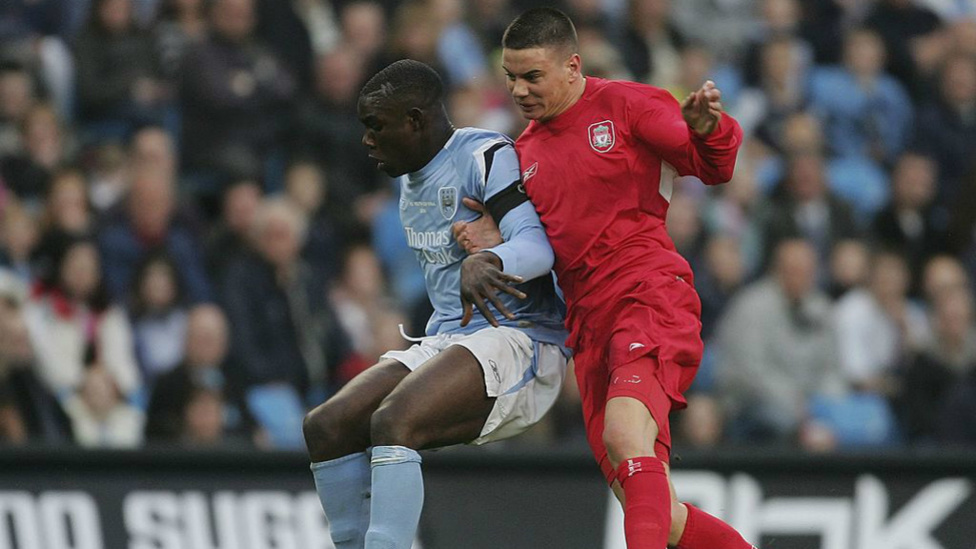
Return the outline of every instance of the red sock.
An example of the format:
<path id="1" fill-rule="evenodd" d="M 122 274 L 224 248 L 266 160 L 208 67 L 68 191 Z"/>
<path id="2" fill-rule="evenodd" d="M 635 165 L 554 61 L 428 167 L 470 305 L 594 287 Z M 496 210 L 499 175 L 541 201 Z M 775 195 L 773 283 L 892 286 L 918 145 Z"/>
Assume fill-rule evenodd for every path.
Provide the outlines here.
<path id="1" fill-rule="evenodd" d="M 739 533 L 730 526 L 717 518 L 706 513 L 689 504 L 684 503 L 689 513 L 684 531 L 676 549 L 755 549 L 754 546 L 745 541 Z"/>
<path id="2" fill-rule="evenodd" d="M 653 456 L 625 459 L 617 469 L 617 478 L 625 493 L 624 523 L 626 540 L 628 549 L 666 549 L 671 519 L 671 503 L 669 487 L 664 466 L 660 459 Z"/>

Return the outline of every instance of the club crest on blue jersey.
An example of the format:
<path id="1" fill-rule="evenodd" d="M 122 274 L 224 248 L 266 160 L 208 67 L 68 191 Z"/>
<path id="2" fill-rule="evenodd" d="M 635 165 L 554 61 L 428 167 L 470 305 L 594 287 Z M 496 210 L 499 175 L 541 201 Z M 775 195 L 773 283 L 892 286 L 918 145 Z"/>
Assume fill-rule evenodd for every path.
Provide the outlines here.
<path id="1" fill-rule="evenodd" d="M 458 192 L 456 187 L 441 187 L 438 192 L 439 204 L 440 211 L 446 220 L 450 221 L 455 216 L 458 205 Z"/>
<path id="2" fill-rule="evenodd" d="M 590 125 L 588 128 L 588 135 L 591 148 L 599 153 L 605 153 L 612 149 L 615 144 L 615 131 L 613 121 L 605 120 Z"/>

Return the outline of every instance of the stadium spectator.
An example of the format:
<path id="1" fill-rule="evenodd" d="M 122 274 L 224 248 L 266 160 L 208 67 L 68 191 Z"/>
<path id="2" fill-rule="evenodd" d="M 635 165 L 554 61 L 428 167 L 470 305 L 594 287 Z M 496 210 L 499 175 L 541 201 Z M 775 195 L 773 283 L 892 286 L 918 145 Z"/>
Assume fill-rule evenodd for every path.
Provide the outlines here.
<path id="1" fill-rule="evenodd" d="M 720 349 L 717 367 L 717 393 L 730 420 L 730 436 L 737 440 L 749 442 L 787 442 L 795 439 L 806 426 L 807 403 L 818 394 L 841 394 L 843 386 L 834 337 L 833 312 L 829 298 L 816 287 L 817 258 L 814 246 L 804 240 L 786 239 L 776 246 L 772 267 L 767 277 L 746 287 L 733 299 L 720 323 L 716 337 Z"/>
<path id="2" fill-rule="evenodd" d="M 95 217 L 88 199 L 87 182 L 83 173 L 73 167 L 60 170 L 53 175 L 40 218 L 41 237 L 31 256 L 34 278 L 43 276 L 50 270 L 58 244 L 64 235 L 80 236 L 91 235 L 95 226 Z"/>
<path id="3" fill-rule="evenodd" d="M 916 0 L 880 0 L 873 5 L 865 20 L 866 26 L 875 30 L 883 39 L 888 53 L 887 65 L 888 71 L 898 79 L 915 94 L 921 91 L 920 85 L 924 80 L 924 74 L 920 74 L 920 61 L 924 61 L 927 47 L 938 44 L 940 37 L 938 32 L 943 25 L 936 14 Z"/>
<path id="4" fill-rule="evenodd" d="M 768 203 L 760 193 L 752 164 L 745 160 L 740 160 L 730 183 L 718 188 L 706 195 L 702 215 L 704 225 L 708 235 L 721 235 L 736 239 L 740 245 L 740 254 L 745 277 L 750 278 L 758 271 L 762 258 L 762 242 L 761 227 L 759 222 Z"/>
<path id="5" fill-rule="evenodd" d="M 130 140 L 128 150 L 128 170 L 134 175 L 151 174 L 162 178 L 175 179 L 178 174 L 178 161 L 176 153 L 176 146 L 170 133 L 162 127 L 149 125 L 141 128 L 133 134 Z"/>
<path id="6" fill-rule="evenodd" d="M 225 402 L 223 394 L 219 390 L 207 389 L 193 389 L 183 411 L 183 429 L 180 439 L 183 444 L 188 447 L 209 447 L 228 442 L 225 438 Z"/>
<path id="7" fill-rule="evenodd" d="M 85 363 L 80 384 L 76 391 L 65 398 L 63 406 L 71 421 L 72 429 L 76 443 L 84 447 L 101 448 L 136 448 L 142 444 L 145 417 L 142 411 L 126 401 L 114 375 L 106 369 L 97 358 L 94 348 L 90 346 L 86 351 Z"/>
<path id="8" fill-rule="evenodd" d="M 79 235 L 88 233 L 93 229 L 95 218 L 88 201 L 87 182 L 82 172 L 73 168 L 68 168 L 57 171 L 52 177 L 51 183 L 47 192 L 41 219 L 42 228 L 45 233 L 56 231 Z"/>
<path id="9" fill-rule="evenodd" d="M 203 263 L 200 247 L 196 237 L 178 217 L 176 210 L 176 193 L 173 180 L 167 177 L 147 172 L 142 174 L 136 174 L 124 203 L 124 210 L 98 231 L 98 238 L 104 264 L 105 281 L 113 297 L 121 302 L 129 296 L 136 266 L 149 254 L 160 249 L 166 250 L 179 270 L 180 282 L 186 290 L 189 303 L 198 303 L 212 299 L 212 290 Z"/>
<path id="10" fill-rule="evenodd" d="M 696 270 L 695 286 L 699 294 L 702 305 L 701 319 L 702 325 L 702 338 L 707 344 L 715 330 L 719 321 L 731 299 L 742 287 L 746 280 L 746 273 L 741 250 L 741 243 L 735 237 L 718 234 L 709 238 L 704 245 L 701 266 Z"/>
<path id="11" fill-rule="evenodd" d="M 959 54 L 948 57 L 939 74 L 939 93 L 934 97 L 930 97 L 924 102 L 919 114 L 916 129 L 915 147 L 935 159 L 939 168 L 939 181 L 936 204 L 950 211 L 955 200 L 961 198 L 964 178 L 976 165 L 973 160 L 976 149 L 976 60 L 968 56 Z"/>
<path id="12" fill-rule="evenodd" d="M 905 433 L 909 440 L 917 444 L 930 444 L 936 441 L 940 427 L 940 406 L 947 405 L 947 399 L 952 391 L 966 383 L 966 378 L 976 371 L 976 325 L 974 321 L 972 292 L 968 289 L 957 288 L 943 291 L 935 298 L 931 315 L 932 329 L 932 341 L 906 369 L 902 380 L 904 388 L 898 401 L 900 415 Z M 948 430 L 959 431 L 950 426 Z"/>
<path id="13" fill-rule="evenodd" d="M 906 299 L 911 279 L 908 267 L 903 257 L 895 253 L 882 251 L 873 256 L 867 287 L 849 291 L 836 305 L 834 326 L 838 347 L 841 372 L 851 387 L 859 391 L 867 391 L 885 395 L 895 395 L 894 376 L 928 339 L 928 325 L 924 310 Z"/>
<path id="14" fill-rule="evenodd" d="M 138 27 L 133 15 L 133 0 L 96 0 L 92 3 L 90 19 L 74 45 L 77 67 L 78 118 L 83 125 L 86 140 L 90 143 L 124 139 L 131 130 L 141 123 L 163 123 L 170 94 L 160 76 L 159 64 L 155 54 L 152 36 Z"/>
<path id="15" fill-rule="evenodd" d="M 341 33 L 346 44 L 350 46 L 367 69 L 365 72 L 371 73 L 378 68 L 378 58 L 385 46 L 388 33 L 386 15 L 382 5 L 374 0 L 354 0 L 344 4 L 341 9 L 340 18 Z"/>
<path id="16" fill-rule="evenodd" d="M 312 92 L 299 103 L 294 114 L 294 138 L 292 154 L 298 158 L 315 158 L 328 168 L 327 177 L 330 183 L 329 193 L 336 204 L 353 204 L 361 195 L 376 191 L 380 185 L 377 172 L 360 143 L 361 133 L 354 105 L 362 82 L 364 67 L 362 58 L 348 46 L 341 47 L 318 58 L 315 65 L 315 79 Z M 352 212 L 346 211 L 345 215 L 350 216 Z"/>
<path id="17" fill-rule="evenodd" d="M 187 52 L 195 45 L 205 38 L 208 27 L 205 0 L 162 0 L 154 27 L 153 34 L 161 76 L 168 81 L 174 83 L 181 77 L 183 63 Z"/>
<path id="18" fill-rule="evenodd" d="M 435 68 L 439 74 L 446 75 L 444 60 L 440 57 L 438 49 L 439 23 L 432 5 L 427 2 L 406 2 L 398 5 L 395 11 L 390 31 L 390 36 L 385 58 L 392 60 L 407 58 L 423 62 Z M 447 81 L 445 83 L 449 89 L 458 83 Z"/>
<path id="19" fill-rule="evenodd" d="M 845 37 L 843 66 L 818 68 L 811 73 L 810 92 L 811 108 L 825 121 L 825 135 L 834 155 L 859 157 L 879 162 L 892 162 L 907 144 L 914 109 L 908 96 L 898 81 L 884 73 L 885 46 L 880 37 L 870 30 L 855 29 Z"/>
<path id="20" fill-rule="evenodd" d="M 750 135 L 754 133 L 760 139 L 776 149 L 782 142 L 786 123 L 792 115 L 803 112 L 808 102 L 807 76 L 809 69 L 809 59 L 804 59 L 802 44 L 796 39 L 789 36 L 770 38 L 757 51 L 758 72 L 755 82 L 741 94 L 736 110 L 744 118 L 743 125 L 744 132 Z"/>
<path id="21" fill-rule="evenodd" d="M 792 238 L 803 238 L 813 245 L 817 255 L 817 265 L 826 266 L 834 245 L 841 240 L 858 236 L 858 231 L 851 209 L 828 189 L 822 156 L 815 152 L 789 154 L 787 162 L 787 172 L 780 196 L 775 198 L 763 230 L 766 243 L 767 265 L 780 241 Z M 822 281 L 826 276 L 826 272 L 821 272 L 818 278 Z"/>
<path id="22" fill-rule="evenodd" d="M 593 25 L 578 28 L 578 37 L 581 51 L 586 53 L 588 60 L 588 72 L 591 76 L 608 79 L 627 79 L 631 78 L 621 55 L 615 46 L 610 35 L 601 26 Z"/>
<path id="23" fill-rule="evenodd" d="M 467 3 L 467 19 L 470 26 L 479 37 L 483 50 L 490 55 L 498 48 L 507 25 L 514 17 L 512 2 L 508 0 L 477 0 Z"/>
<path id="24" fill-rule="evenodd" d="M 967 273 L 958 258 L 944 254 L 935 256 L 926 263 L 922 273 L 922 295 L 930 307 L 938 301 L 944 294 L 952 294 L 960 290 L 973 291 L 972 280 Z"/>
<path id="25" fill-rule="evenodd" d="M 111 377 L 114 385 L 124 398 L 134 397 L 141 388 L 141 381 L 133 347 L 131 329 L 124 311 L 110 301 L 104 282 L 96 245 L 90 238 L 65 236 L 55 256 L 53 267 L 46 277 L 38 282 L 25 309 L 25 316 L 38 366 L 38 372 L 50 390 L 63 400 L 80 390 L 86 377 L 86 368 L 95 361 Z M 88 350 L 96 352 L 85 362 Z"/>
<path id="26" fill-rule="evenodd" d="M 269 48 L 275 56 L 294 78 L 297 86 L 300 90 L 307 89 L 312 80 L 314 57 L 312 30 L 303 16 L 302 5 L 312 5 L 316 3 L 300 0 L 268 1 L 259 0 L 254 3 L 255 18 L 254 37 Z"/>
<path id="27" fill-rule="evenodd" d="M 66 159 L 66 146 L 61 123 L 55 111 L 50 105 L 39 103 L 30 108 L 21 123 L 22 149 L 0 159 L 0 177 L 4 180 L 5 186 L 29 208 L 36 209 L 47 190 L 52 172 Z"/>
<path id="28" fill-rule="evenodd" d="M 457 0 L 429 0 L 439 30 L 437 44 L 438 57 L 444 66 L 447 82 L 454 88 L 477 84 L 485 79 L 489 71 L 485 55 L 476 35 L 464 19 L 464 2 Z"/>
<path id="29" fill-rule="evenodd" d="M 853 238 L 837 242 L 832 248 L 829 267 L 829 280 L 826 290 L 829 296 L 835 300 L 839 300 L 850 292 L 865 287 L 869 277 L 871 252 L 867 241 Z"/>
<path id="30" fill-rule="evenodd" d="M 712 395 L 700 392 L 694 391 L 688 395 L 689 407 L 687 413 L 678 416 L 675 426 L 675 439 L 683 447 L 694 449 L 703 449 L 714 448 L 724 440 L 725 418 L 718 400 Z"/>
<path id="31" fill-rule="evenodd" d="M 307 223 L 301 212 L 284 199 L 273 199 L 264 203 L 257 212 L 252 227 L 255 254 L 242 257 L 227 267 L 222 283 L 222 301 L 231 326 L 231 357 L 236 370 L 227 373 L 237 377 L 246 388 L 249 410 L 279 445 L 301 445 L 301 424 L 306 401 L 317 401 L 338 388 L 341 373 L 361 362 L 350 350 L 348 340 L 327 301 L 324 282 L 314 278 L 299 254 Z"/>
<path id="32" fill-rule="evenodd" d="M 801 27 L 803 6 L 796 0 L 761 0 L 759 8 L 761 18 L 759 29 L 749 40 L 749 44 L 741 63 L 743 70 L 743 78 L 746 85 L 759 86 L 762 82 L 760 68 L 763 64 L 765 46 L 771 42 L 780 41 L 791 45 L 791 54 L 796 57 L 795 64 L 805 68 L 813 62 L 813 49 L 804 39 Z M 803 86 L 803 80 L 795 83 Z"/>
<path id="33" fill-rule="evenodd" d="M 23 313 L 23 309 L 27 296 L 27 287 L 13 277 L 0 272 L 0 445 L 34 443 L 50 444 L 68 442 L 72 439 L 68 420 L 57 401 L 37 376 L 36 363 Z"/>
<path id="34" fill-rule="evenodd" d="M 184 64 L 181 94 L 183 121 L 182 144 L 184 167 L 195 172 L 219 176 L 227 173 L 236 174 L 242 164 L 257 163 L 255 169 L 260 172 L 269 156 L 276 152 L 284 125 L 282 113 L 294 96 L 296 87 L 294 78 L 272 51 L 254 37 L 255 17 L 254 0 L 215 0 L 210 7 L 211 33 L 205 41 L 189 50 Z"/>
<path id="35" fill-rule="evenodd" d="M 939 443 L 946 444 L 976 446 L 976 367 L 972 367 L 964 378 L 948 391 L 940 408 L 937 430 L 937 439 Z"/>
<path id="36" fill-rule="evenodd" d="M 729 0 L 721 2 L 710 0 L 679 0 L 671 3 L 671 15 L 678 29 L 687 39 L 707 46 L 710 51 L 715 52 L 721 62 L 730 62 L 740 59 L 749 36 L 755 33 L 760 27 L 753 0 Z"/>
<path id="37" fill-rule="evenodd" d="M 54 105 L 60 118 L 71 119 L 75 92 L 73 52 L 68 47 L 74 34 L 68 13 L 87 2 L 65 2 L 58 0 L 17 0 L 3 3 L 2 27 L 0 31 L 0 58 L 21 65 L 32 74 L 40 92 Z"/>
<path id="38" fill-rule="evenodd" d="M 338 229 L 331 216 L 336 206 L 330 207 L 332 200 L 329 194 L 330 189 L 325 171 L 315 162 L 301 161 L 292 164 L 287 170 L 285 176 L 285 195 L 304 215 L 308 224 L 302 247 L 302 257 L 313 271 L 313 276 L 320 280 L 331 281 L 336 277 L 340 269 L 339 239 L 345 240 L 348 236 L 338 234 Z"/>
<path id="39" fill-rule="evenodd" d="M 240 405 L 235 402 L 239 389 L 228 385 L 226 370 L 235 367 L 228 362 L 229 328 L 223 312 L 215 305 L 200 305 L 190 310 L 187 316 L 185 336 L 185 348 L 181 349 L 183 359 L 177 367 L 159 377 L 152 390 L 147 411 L 146 438 L 149 443 L 166 443 L 181 442 L 188 445 L 211 444 L 228 436 L 247 437 L 247 427 Z"/>
<path id="40" fill-rule="evenodd" d="M 662 87 L 668 87 L 676 81 L 680 65 L 680 52 L 687 42 L 670 17 L 671 5 L 670 0 L 629 0 L 626 25 L 620 49 L 625 65 L 633 77 L 638 81 Z"/>
<path id="41" fill-rule="evenodd" d="M 35 273 L 31 262 L 32 254 L 38 244 L 39 234 L 39 229 L 33 218 L 22 208 L 17 203 L 10 203 L 2 209 L 3 216 L 0 223 L 0 272 L 17 278 L 25 285 L 31 283 Z"/>
<path id="42" fill-rule="evenodd" d="M 187 327 L 187 311 L 185 294 L 182 290 L 177 268 L 172 259 L 163 252 L 155 252 L 145 257 L 136 268 L 132 285 L 132 295 L 129 301 L 129 315 L 133 330 L 135 349 L 145 385 L 150 390 L 156 379 L 176 367 L 183 359 Z"/>
<path id="43" fill-rule="evenodd" d="M 7 62 L 0 62 L 0 158 L 21 150 L 22 144 L 20 128 L 29 110 L 37 99 L 34 80 L 31 75 L 22 64 Z"/>
<path id="44" fill-rule="evenodd" d="M 896 249 L 906 256 L 913 278 L 912 282 L 913 294 L 917 295 L 920 282 L 918 276 L 927 260 L 935 255 L 946 251 L 947 238 L 946 231 L 948 223 L 945 213 L 933 209 L 936 187 L 937 167 L 931 158 L 914 152 L 908 152 L 901 155 L 895 165 L 892 176 L 892 199 L 889 205 L 878 213 L 872 221 L 871 234 L 878 244 L 889 249 Z"/>
<path id="45" fill-rule="evenodd" d="M 353 348 L 371 364 L 378 362 L 380 355 L 389 350 L 402 350 L 406 343 L 394 329 L 396 335 L 392 343 L 389 337 L 381 337 L 386 329 L 405 322 L 400 316 L 385 293 L 386 286 L 378 258 L 369 246 L 364 244 L 352 244 L 345 250 L 340 277 L 330 294 L 330 298 L 338 319 L 344 330 L 350 337 Z"/>
<path id="46" fill-rule="evenodd" d="M 87 173 L 89 181 L 89 196 L 93 207 L 98 214 L 102 215 L 113 210 L 126 194 L 129 187 L 130 173 L 126 151 L 119 143 L 106 143 L 95 148 L 91 152 Z"/>
<path id="47" fill-rule="evenodd" d="M 255 180 L 248 178 L 232 180 L 224 186 L 220 218 L 214 224 L 206 242 L 206 256 L 207 270 L 211 279 L 219 283 L 223 278 L 226 267 L 251 250 L 250 231 L 256 213 L 262 201 L 263 192 L 260 184 Z"/>

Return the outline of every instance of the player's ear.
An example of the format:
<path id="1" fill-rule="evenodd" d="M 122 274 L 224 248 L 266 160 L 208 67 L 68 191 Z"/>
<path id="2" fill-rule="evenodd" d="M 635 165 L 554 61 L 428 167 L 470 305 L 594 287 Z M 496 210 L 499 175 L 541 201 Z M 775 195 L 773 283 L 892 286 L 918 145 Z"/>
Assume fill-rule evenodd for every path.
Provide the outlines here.
<path id="1" fill-rule="evenodd" d="M 566 61 L 566 67 L 569 72 L 570 81 L 572 82 L 581 77 L 581 66 L 582 62 L 579 53 L 573 53 Z"/>
<path id="2" fill-rule="evenodd" d="M 425 112 L 420 107 L 413 107 L 407 111 L 408 122 L 414 131 L 419 131 L 425 128 L 427 123 Z"/>

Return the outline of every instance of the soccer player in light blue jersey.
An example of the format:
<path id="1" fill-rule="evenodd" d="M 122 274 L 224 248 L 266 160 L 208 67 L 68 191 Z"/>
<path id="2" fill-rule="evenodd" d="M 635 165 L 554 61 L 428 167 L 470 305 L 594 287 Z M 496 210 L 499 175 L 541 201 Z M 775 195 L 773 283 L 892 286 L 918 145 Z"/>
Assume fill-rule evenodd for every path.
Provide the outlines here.
<path id="1" fill-rule="evenodd" d="M 550 273 L 554 258 L 540 221 L 521 184 L 519 165 L 512 141 L 499 133 L 476 129 L 454 129 L 446 114 L 442 81 L 430 67 L 417 61 L 401 60 L 383 69 L 363 87 L 357 108 L 365 130 L 363 142 L 381 170 L 398 179 L 400 190 L 400 217 L 407 240 L 423 268 L 434 313 L 429 322 L 426 336 L 406 351 L 392 351 L 307 416 L 303 427 L 317 490 L 330 522 L 332 539 L 338 549 L 409 549 L 414 540 L 423 504 L 423 487 L 418 450 L 464 443 L 481 444 L 517 435 L 541 419 L 558 397 L 569 353 L 564 346 L 563 309 Z M 505 243 L 468 256 L 452 235 L 452 223 L 475 220 L 481 214 L 462 205 L 464 197 L 482 202 L 499 226 Z"/>

